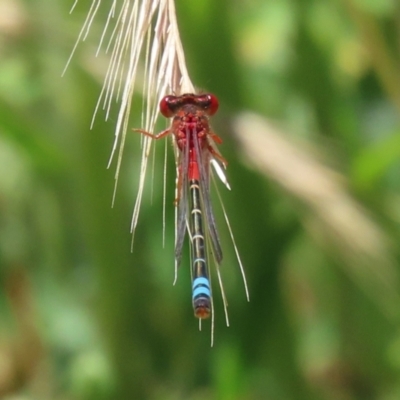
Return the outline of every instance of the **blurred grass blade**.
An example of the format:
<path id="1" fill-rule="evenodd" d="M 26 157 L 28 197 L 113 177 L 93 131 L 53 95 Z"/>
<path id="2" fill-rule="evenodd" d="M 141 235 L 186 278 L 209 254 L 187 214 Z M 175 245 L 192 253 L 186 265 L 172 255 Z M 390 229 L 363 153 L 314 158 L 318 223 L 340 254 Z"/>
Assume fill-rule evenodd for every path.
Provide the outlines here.
<path id="1" fill-rule="evenodd" d="M 316 158 L 287 139 L 266 120 L 256 115 L 243 113 L 235 119 L 234 125 L 244 153 L 249 163 L 266 176 L 275 181 L 291 195 L 305 205 L 308 210 L 302 217 L 305 225 L 323 245 L 325 241 L 334 246 L 335 253 L 343 261 L 347 271 L 382 308 L 386 315 L 391 318 L 398 318 L 399 290 L 399 277 L 392 258 L 389 238 L 379 226 L 368 216 L 366 211 L 345 191 L 344 178 L 319 162 Z"/>
<path id="2" fill-rule="evenodd" d="M 94 119 L 100 107 L 105 110 L 107 120 L 114 97 L 119 103 L 119 109 L 115 132 L 115 139 L 111 154 L 109 166 L 117 151 L 117 161 L 115 177 L 114 202 L 125 142 L 128 128 L 133 96 L 136 91 L 136 80 L 142 80 L 140 91 L 145 100 L 142 112 L 142 128 L 152 133 L 158 114 L 158 103 L 163 96 L 168 93 L 180 94 L 186 92 L 194 92 L 194 88 L 187 71 L 184 54 L 179 34 L 175 12 L 174 0 L 134 0 L 136 1 L 111 2 L 110 8 L 104 30 L 100 40 L 99 49 L 104 41 L 108 41 L 106 52 L 111 51 L 110 60 L 103 86 L 94 114 Z M 133 235 L 136 227 L 142 198 L 148 159 L 151 147 L 152 139 L 144 136 L 143 142 L 139 186 L 132 218 L 131 230 Z M 93 0 L 87 17 L 78 39 L 86 37 L 92 23 L 101 3 Z M 143 74 L 140 69 L 142 65 L 146 66 Z"/>

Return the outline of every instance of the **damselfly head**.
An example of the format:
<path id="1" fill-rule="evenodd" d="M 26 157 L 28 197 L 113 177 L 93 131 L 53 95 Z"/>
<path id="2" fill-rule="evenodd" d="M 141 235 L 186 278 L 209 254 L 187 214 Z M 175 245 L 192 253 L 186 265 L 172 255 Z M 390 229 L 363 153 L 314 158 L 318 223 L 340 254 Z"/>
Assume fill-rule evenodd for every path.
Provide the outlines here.
<path id="1" fill-rule="evenodd" d="M 177 105 L 179 102 L 177 97 L 172 95 L 168 95 L 168 96 L 163 97 L 160 102 L 159 108 L 162 115 L 167 118 L 170 118 L 175 115 L 176 111 L 179 106 L 179 104 Z"/>
<path id="2" fill-rule="evenodd" d="M 212 94 L 202 94 L 198 95 L 194 94 L 184 94 L 179 96 L 168 95 L 162 98 L 160 102 L 159 108 L 161 113 L 164 117 L 169 118 L 173 117 L 181 108 L 187 105 L 194 105 L 205 112 L 205 114 L 211 116 L 215 114 L 218 110 L 219 104 L 218 100 L 216 96 Z"/>
<path id="3" fill-rule="evenodd" d="M 203 95 L 198 95 L 195 104 L 201 107 L 205 111 L 207 115 L 213 115 L 217 112 L 219 105 L 219 104 L 218 100 L 216 96 L 212 94 L 201 94 Z"/>

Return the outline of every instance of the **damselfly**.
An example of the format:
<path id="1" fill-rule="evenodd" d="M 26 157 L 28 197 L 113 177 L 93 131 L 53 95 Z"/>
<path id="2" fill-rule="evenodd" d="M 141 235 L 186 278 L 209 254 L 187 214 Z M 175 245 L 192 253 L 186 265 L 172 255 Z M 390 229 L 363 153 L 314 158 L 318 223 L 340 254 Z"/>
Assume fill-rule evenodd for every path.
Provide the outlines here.
<path id="1" fill-rule="evenodd" d="M 209 124 L 209 117 L 215 114 L 218 109 L 218 99 L 212 94 L 184 94 L 179 96 L 167 95 L 160 102 L 160 113 L 167 118 L 173 118 L 171 126 L 167 129 L 157 134 L 153 134 L 139 128 L 134 130 L 154 139 L 160 139 L 168 135 L 173 135 L 177 168 L 176 201 L 176 223 L 175 264 L 176 268 L 180 265 L 184 240 L 187 229 L 189 233 L 191 246 L 192 299 L 195 316 L 201 320 L 211 316 L 213 329 L 214 315 L 209 263 L 211 255 L 215 263 L 223 300 L 227 324 L 229 325 L 227 313 L 227 303 L 222 283 L 219 267 L 222 261 L 223 255 L 210 198 L 210 177 L 212 178 L 211 164 L 225 185 L 229 188 L 224 172 L 227 163 L 218 150 L 216 145 L 222 143 L 222 139 L 212 131 Z M 224 206 L 221 201 L 222 208 L 243 277 L 246 294 L 248 299 L 248 290 L 243 268 Z"/>

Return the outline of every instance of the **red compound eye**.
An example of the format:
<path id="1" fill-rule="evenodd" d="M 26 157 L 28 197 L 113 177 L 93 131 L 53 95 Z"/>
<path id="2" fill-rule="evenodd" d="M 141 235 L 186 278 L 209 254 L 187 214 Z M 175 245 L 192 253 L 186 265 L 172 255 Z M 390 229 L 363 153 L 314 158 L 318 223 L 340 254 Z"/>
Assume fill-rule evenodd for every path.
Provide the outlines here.
<path id="1" fill-rule="evenodd" d="M 162 98 L 159 106 L 161 114 L 165 117 L 168 118 L 172 117 L 175 113 L 175 109 L 174 105 L 176 98 L 177 97 L 169 95 Z"/>
<path id="2" fill-rule="evenodd" d="M 219 102 L 216 96 L 212 94 L 208 94 L 204 96 L 206 96 L 209 103 L 208 107 L 207 108 L 207 114 L 211 116 L 212 115 L 214 115 L 217 111 L 219 107 Z"/>

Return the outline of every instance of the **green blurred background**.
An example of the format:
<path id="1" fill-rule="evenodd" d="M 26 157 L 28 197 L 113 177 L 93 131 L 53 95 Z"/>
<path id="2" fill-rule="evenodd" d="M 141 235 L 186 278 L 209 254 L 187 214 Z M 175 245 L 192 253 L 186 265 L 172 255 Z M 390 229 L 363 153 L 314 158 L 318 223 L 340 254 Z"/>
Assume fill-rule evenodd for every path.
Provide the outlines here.
<path id="1" fill-rule="evenodd" d="M 234 252 L 220 212 L 218 216 L 225 256 L 222 271 L 229 303 L 230 327 L 226 328 L 219 292 L 215 287 L 216 319 L 214 348 L 210 347 L 209 323 L 205 323 L 200 333 L 192 312 L 187 248 L 177 284 L 173 286 L 174 249 L 173 204 L 174 167 L 170 155 L 168 172 L 166 244 L 162 247 L 162 196 L 163 144 L 157 144 L 153 182 L 150 171 L 132 252 L 130 222 L 139 179 L 140 137 L 128 134 L 115 205 L 111 209 L 115 164 L 106 169 L 113 142 L 118 106 L 114 106 L 107 123 L 101 111 L 91 131 L 89 127 L 109 60 L 107 53 L 94 56 L 110 6 L 102 3 L 86 42 L 80 44 L 64 77 L 60 78 L 92 1 L 80 1 L 71 16 L 69 10 L 73 1 L 0 0 L 0 397 L 8 400 L 203 399 L 372 399 L 391 400 L 400 399 L 400 344 L 398 291 L 400 199 L 400 4 L 394 0 L 323 0 L 177 1 L 178 20 L 190 75 L 195 84 L 218 95 L 221 110 L 213 119 L 214 130 L 225 140 L 220 150 L 229 163 L 228 174 L 232 191 L 221 190 L 247 274 L 251 303 L 246 300 Z M 313 212 L 280 182 L 258 172 L 243 152 L 232 130 L 232 118 L 250 109 L 280 126 L 288 142 L 301 143 L 304 155 L 335 171 L 339 181 L 385 244 L 376 260 L 360 260 L 356 252 L 347 258 L 340 255 L 340 242 L 322 238 L 313 229 Z M 393 277 L 386 291 L 377 280 L 376 287 L 362 285 L 363 276 L 379 277 L 379 259 L 386 260 Z M 137 95 L 131 115 L 131 127 L 140 127 L 141 97 Z M 356 240 L 363 241 L 362 226 Z M 326 237 L 336 236 L 334 229 Z"/>

